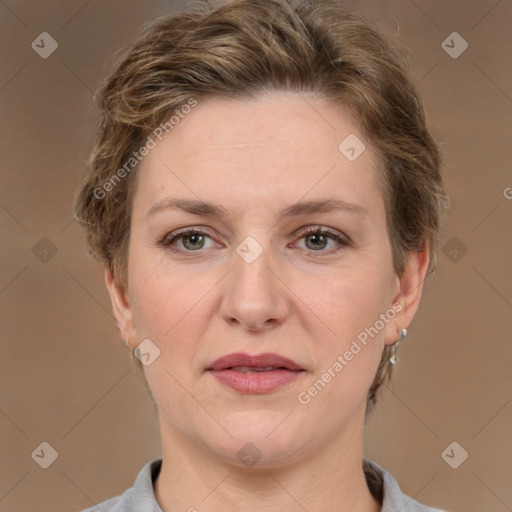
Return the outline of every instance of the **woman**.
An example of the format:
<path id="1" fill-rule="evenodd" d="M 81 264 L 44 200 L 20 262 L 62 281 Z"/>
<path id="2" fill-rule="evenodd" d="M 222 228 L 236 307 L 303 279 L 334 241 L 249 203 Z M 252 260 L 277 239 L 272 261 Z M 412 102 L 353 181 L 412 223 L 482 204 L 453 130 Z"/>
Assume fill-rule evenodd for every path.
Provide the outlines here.
<path id="1" fill-rule="evenodd" d="M 423 109 L 400 56 L 368 24 L 334 2 L 251 1 L 235 0 L 212 9 L 165 17 L 148 26 L 112 72 L 100 95 L 101 120 L 88 174 L 76 198 L 76 215 L 86 230 L 89 250 L 104 264 L 106 282 L 121 335 L 140 363 L 158 411 L 163 455 L 142 468 L 132 489 L 97 506 L 103 511 L 256 511 L 417 512 L 436 511 L 404 495 L 390 472 L 362 457 L 364 424 L 392 371 L 397 343 L 403 339 L 419 305 L 424 279 L 435 267 L 439 232 L 447 201 L 441 182 L 439 150 L 426 128 Z"/>

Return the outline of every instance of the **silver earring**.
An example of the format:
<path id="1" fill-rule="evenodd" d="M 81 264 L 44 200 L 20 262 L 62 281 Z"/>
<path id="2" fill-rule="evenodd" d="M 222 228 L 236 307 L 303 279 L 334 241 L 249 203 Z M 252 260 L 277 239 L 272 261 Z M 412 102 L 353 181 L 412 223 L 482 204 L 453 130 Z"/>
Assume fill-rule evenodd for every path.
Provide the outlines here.
<path id="1" fill-rule="evenodd" d="M 399 331 L 399 339 L 392 345 L 391 356 L 389 360 L 392 365 L 396 364 L 399 360 L 396 356 L 396 349 L 398 345 L 407 335 L 407 329 L 404 328 Z"/>

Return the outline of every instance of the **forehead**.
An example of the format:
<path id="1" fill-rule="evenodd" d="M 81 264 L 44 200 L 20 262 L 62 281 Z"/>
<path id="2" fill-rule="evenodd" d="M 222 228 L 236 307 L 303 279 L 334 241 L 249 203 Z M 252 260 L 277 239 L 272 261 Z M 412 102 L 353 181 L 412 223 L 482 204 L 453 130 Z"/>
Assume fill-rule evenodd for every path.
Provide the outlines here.
<path id="1" fill-rule="evenodd" d="M 336 107 L 322 97 L 309 94 L 275 91 L 270 91 L 256 99 L 245 100 L 211 97 L 198 100 L 198 105 L 172 130 L 172 137 L 181 150 L 193 153 L 198 150 L 198 142 L 205 148 L 220 153 L 224 150 L 242 150 L 258 147 L 264 151 L 268 147 L 279 145 L 300 153 L 302 148 L 306 149 L 310 147 L 333 151 L 337 151 L 340 135 L 356 132 L 360 139 L 364 138 L 356 126 L 357 122 L 346 108 L 340 105 Z M 197 137 L 197 142 L 191 139 Z"/>
<path id="2" fill-rule="evenodd" d="M 379 194 L 377 185 L 374 154 L 350 113 L 341 107 L 336 108 L 324 99 L 296 93 L 272 92 L 255 100 L 243 101 L 219 98 L 198 99 L 198 104 L 173 127 L 160 141 L 154 137 L 156 145 L 142 161 L 137 173 L 139 174 L 134 207 L 148 208 L 155 202 L 166 196 L 208 199 L 232 204 L 240 213 L 252 207 L 262 208 L 274 201 L 282 205 L 296 202 L 303 196 L 313 199 L 334 195 L 351 202 L 360 202 L 373 196 L 374 204 Z"/>

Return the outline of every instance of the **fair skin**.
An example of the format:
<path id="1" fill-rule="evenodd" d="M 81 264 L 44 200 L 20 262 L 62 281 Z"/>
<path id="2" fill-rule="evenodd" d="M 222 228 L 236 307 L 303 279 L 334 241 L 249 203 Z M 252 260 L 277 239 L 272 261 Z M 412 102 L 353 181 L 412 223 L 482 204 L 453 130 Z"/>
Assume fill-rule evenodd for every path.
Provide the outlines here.
<path id="1" fill-rule="evenodd" d="M 396 343 L 400 329 L 408 327 L 419 304 L 428 261 L 427 251 L 411 252 L 405 272 L 399 277 L 394 273 L 383 199 L 376 175 L 376 160 L 368 141 L 364 153 L 351 162 L 337 148 L 350 133 L 366 140 L 346 110 L 336 110 L 319 96 L 306 99 L 296 93 L 273 92 L 247 102 L 218 98 L 203 99 L 144 159 L 139 169 L 133 204 L 126 289 L 117 285 L 108 271 L 104 274 L 117 320 L 127 343 L 134 349 L 147 337 L 160 349 L 160 356 L 144 370 L 158 407 L 163 463 L 154 491 L 162 510 L 235 511 L 297 511 L 376 512 L 382 509 L 368 489 L 361 466 L 366 398 L 385 345 Z M 273 352 L 297 361 L 306 370 L 295 380 L 269 393 L 247 394 L 225 386 L 204 369 L 218 357 L 234 352 L 254 354 Z M 365 328 L 371 326 L 396 303 L 403 307 L 306 406 L 296 398 L 318 380 Z M 149 209 L 166 198 L 200 200 L 219 204 L 229 212 L 225 218 L 191 213 L 164 207 L 148 216 Z M 294 203 L 335 198 L 358 206 L 352 209 L 277 218 L 278 211 Z M 248 235 L 254 238 L 264 251 L 250 264 L 235 251 Z M 177 239 L 170 248 L 158 244 L 167 234 L 189 227 L 206 231 L 207 235 Z M 249 468 L 236 454 L 249 442 L 262 454 L 260 460 Z M 305 228 L 321 227 L 344 237 L 348 244 L 301 233 Z"/>

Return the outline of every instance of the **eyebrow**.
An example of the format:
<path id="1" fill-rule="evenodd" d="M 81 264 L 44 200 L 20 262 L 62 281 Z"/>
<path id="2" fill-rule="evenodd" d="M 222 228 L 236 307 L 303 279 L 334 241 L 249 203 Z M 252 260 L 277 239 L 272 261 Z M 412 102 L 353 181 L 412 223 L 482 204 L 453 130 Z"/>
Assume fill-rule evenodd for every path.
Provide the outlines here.
<path id="1" fill-rule="evenodd" d="M 280 210 L 277 214 L 277 220 L 280 221 L 288 217 L 300 216 L 305 214 L 328 213 L 336 211 L 340 211 L 368 216 L 368 212 L 362 205 L 354 203 L 350 203 L 340 199 L 327 199 L 295 203 Z M 211 216 L 223 219 L 229 217 L 229 211 L 221 205 L 217 203 L 209 203 L 201 200 L 165 198 L 152 206 L 145 216 L 148 218 L 154 215 L 158 212 L 170 209 L 178 209 L 193 214 L 201 216 Z"/>

